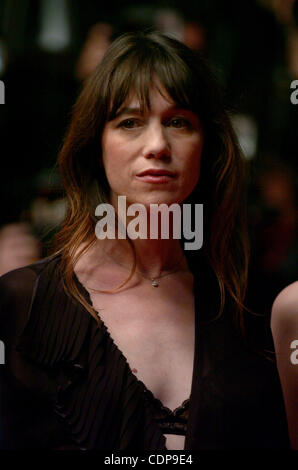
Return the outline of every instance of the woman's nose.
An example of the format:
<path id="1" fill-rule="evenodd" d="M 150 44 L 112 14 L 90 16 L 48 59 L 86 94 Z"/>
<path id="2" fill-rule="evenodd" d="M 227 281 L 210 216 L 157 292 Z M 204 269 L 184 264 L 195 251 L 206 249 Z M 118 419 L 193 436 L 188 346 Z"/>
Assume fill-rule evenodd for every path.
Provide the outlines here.
<path id="1" fill-rule="evenodd" d="M 160 124 L 155 124 L 148 127 L 147 131 L 145 137 L 144 135 L 145 141 L 143 151 L 143 156 L 146 158 L 170 158 L 170 147 L 165 128 Z"/>

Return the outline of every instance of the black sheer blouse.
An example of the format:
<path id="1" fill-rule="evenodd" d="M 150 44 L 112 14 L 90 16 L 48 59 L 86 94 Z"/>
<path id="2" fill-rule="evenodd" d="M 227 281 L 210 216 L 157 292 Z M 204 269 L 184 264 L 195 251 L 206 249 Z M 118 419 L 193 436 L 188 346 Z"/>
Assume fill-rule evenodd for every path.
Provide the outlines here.
<path id="1" fill-rule="evenodd" d="M 5 344 L 5 365 L 0 365 L 0 440 L 2 449 L 92 449 L 115 450 L 166 450 L 164 433 L 185 433 L 185 449 L 193 450 L 208 449 L 242 449 L 246 448 L 284 449 L 289 447 L 286 420 L 280 384 L 275 364 L 252 351 L 235 331 L 227 309 L 219 319 L 207 322 L 208 316 L 214 317 L 218 307 L 215 285 L 204 268 L 204 276 L 195 275 L 195 353 L 191 397 L 172 413 L 157 401 L 132 372 L 126 360 L 104 326 L 99 328 L 96 321 L 82 305 L 64 293 L 59 270 L 59 257 L 53 257 L 30 266 L 10 272 L 0 279 L 0 338 Z M 79 283 L 78 288 L 86 295 L 84 288 Z"/>

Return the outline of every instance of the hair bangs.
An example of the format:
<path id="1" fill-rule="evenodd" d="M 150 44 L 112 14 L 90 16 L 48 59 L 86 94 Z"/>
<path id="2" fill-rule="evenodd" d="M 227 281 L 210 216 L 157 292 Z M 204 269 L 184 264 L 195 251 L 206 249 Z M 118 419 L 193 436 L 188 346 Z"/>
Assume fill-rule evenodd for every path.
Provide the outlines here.
<path id="1" fill-rule="evenodd" d="M 159 89 L 161 85 L 174 102 L 176 104 L 180 107 L 188 109 L 192 109 L 192 86 L 190 86 L 192 79 L 192 75 L 191 71 L 187 69 L 182 61 L 180 62 L 179 58 L 163 54 L 161 50 L 161 57 L 155 58 L 153 65 L 154 75 L 154 84 L 160 93 L 163 95 L 163 90 Z"/>
<path id="2" fill-rule="evenodd" d="M 110 103 L 108 120 L 114 119 L 118 112 L 125 102 L 133 96 L 136 96 L 139 102 L 141 111 L 142 113 L 150 108 L 150 89 L 152 84 L 153 74 L 150 57 L 144 58 L 144 60 L 136 55 L 127 55 L 115 69 L 110 81 Z"/>
<path id="3" fill-rule="evenodd" d="M 137 98 L 139 102 L 141 113 L 150 109 L 150 91 L 152 86 L 156 88 L 163 97 L 167 99 L 169 97 L 180 107 L 188 109 L 192 109 L 193 88 L 192 83 L 194 81 L 191 71 L 186 67 L 184 62 L 169 54 L 165 54 L 164 51 L 157 47 L 150 51 L 144 50 L 142 51 L 136 50 L 134 54 L 127 54 L 115 68 L 114 72 L 111 76 L 109 87 L 110 91 L 110 98 L 108 120 L 114 119 L 118 112 L 125 102 L 133 96 Z"/>

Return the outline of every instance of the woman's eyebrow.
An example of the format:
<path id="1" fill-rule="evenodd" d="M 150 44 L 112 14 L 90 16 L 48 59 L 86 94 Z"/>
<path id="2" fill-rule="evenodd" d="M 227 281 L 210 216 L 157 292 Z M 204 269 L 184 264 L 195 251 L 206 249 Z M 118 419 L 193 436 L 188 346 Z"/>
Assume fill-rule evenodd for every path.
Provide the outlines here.
<path id="1" fill-rule="evenodd" d="M 141 114 L 141 109 L 138 107 L 123 107 L 116 113 L 114 118 L 117 118 L 123 115 L 128 114 Z"/>
<path id="2" fill-rule="evenodd" d="M 142 111 L 140 107 L 123 107 L 114 115 L 112 119 L 115 119 L 121 117 L 122 115 L 133 114 L 137 114 L 141 115 Z M 177 105 L 173 104 L 168 107 L 168 108 L 164 110 L 164 113 L 167 114 L 174 112 L 184 112 L 188 113 L 192 112 L 189 109 L 181 107 Z"/>

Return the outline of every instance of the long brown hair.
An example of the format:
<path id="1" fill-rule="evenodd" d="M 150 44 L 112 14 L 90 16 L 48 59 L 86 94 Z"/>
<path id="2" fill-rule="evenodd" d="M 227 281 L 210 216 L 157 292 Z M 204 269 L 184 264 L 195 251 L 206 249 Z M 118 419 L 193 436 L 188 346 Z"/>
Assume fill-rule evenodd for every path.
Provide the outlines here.
<path id="1" fill-rule="evenodd" d="M 67 291 L 83 304 L 97 320 L 97 315 L 81 294 L 75 281 L 74 267 L 80 255 L 96 241 L 94 211 L 99 202 L 109 202 L 109 188 L 101 161 L 101 151 L 100 146 L 102 130 L 106 122 L 112 119 L 132 91 L 136 95 L 144 109 L 150 107 L 149 90 L 156 77 L 177 105 L 195 112 L 202 122 L 206 134 L 199 183 L 187 201 L 204 204 L 204 255 L 216 276 L 221 294 L 221 314 L 228 294 L 235 320 L 242 326 L 243 302 L 246 288 L 248 264 L 248 247 L 245 216 L 243 161 L 230 120 L 223 103 L 222 96 L 215 79 L 204 59 L 178 41 L 157 32 L 125 34 L 114 41 L 93 73 L 86 82 L 74 106 L 71 120 L 58 161 L 68 201 L 68 209 L 64 224 L 56 239 L 56 246 L 61 255 L 61 262 L 64 284 Z M 84 250 L 78 251 L 82 245 Z"/>

